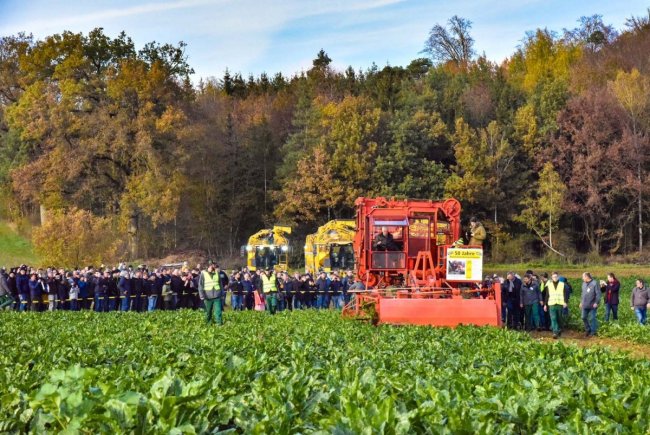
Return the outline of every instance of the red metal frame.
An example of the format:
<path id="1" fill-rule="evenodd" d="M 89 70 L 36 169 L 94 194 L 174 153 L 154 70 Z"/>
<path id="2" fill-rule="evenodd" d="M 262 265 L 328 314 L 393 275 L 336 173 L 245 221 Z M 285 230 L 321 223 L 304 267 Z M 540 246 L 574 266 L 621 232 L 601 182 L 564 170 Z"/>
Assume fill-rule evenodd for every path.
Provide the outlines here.
<path id="1" fill-rule="evenodd" d="M 380 323 L 403 324 L 422 324 L 440 326 L 455 326 L 461 324 L 488 325 L 501 326 L 501 298 L 499 285 L 489 288 L 481 288 L 481 282 L 466 282 L 450 281 L 446 279 L 446 263 L 447 251 L 460 237 L 460 204 L 455 198 L 442 201 L 418 200 L 398 200 L 381 198 L 358 198 L 355 203 L 357 210 L 357 230 L 354 241 L 357 275 L 369 290 L 357 293 L 350 304 L 344 308 L 343 315 L 372 319 Z M 402 250 L 397 252 L 373 251 L 373 239 L 377 232 L 374 221 L 383 222 L 399 220 L 409 223 L 401 228 Z M 372 263 L 379 256 L 382 261 Z"/>

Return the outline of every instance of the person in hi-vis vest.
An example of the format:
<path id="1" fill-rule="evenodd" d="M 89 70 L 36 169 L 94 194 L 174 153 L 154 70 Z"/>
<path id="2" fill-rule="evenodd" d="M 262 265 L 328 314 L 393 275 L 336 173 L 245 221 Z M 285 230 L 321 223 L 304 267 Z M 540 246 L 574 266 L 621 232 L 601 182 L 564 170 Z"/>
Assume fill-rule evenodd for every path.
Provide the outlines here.
<path id="1" fill-rule="evenodd" d="M 561 334 L 563 311 L 567 306 L 568 300 L 567 288 L 564 282 L 560 281 L 558 272 L 553 272 L 551 276 L 552 280 L 546 283 L 546 288 L 544 304 L 544 311 L 550 313 L 551 327 L 553 334 L 553 338 L 557 339 Z"/>
<path id="2" fill-rule="evenodd" d="M 278 301 L 277 299 L 278 285 L 276 276 L 273 270 L 269 268 L 264 272 L 260 275 L 261 279 L 262 289 L 264 296 L 266 308 L 270 314 L 275 314 L 277 307 Z"/>
<path id="3" fill-rule="evenodd" d="M 220 271 L 218 265 L 210 263 L 207 270 L 202 271 L 199 280 L 199 295 L 205 306 L 206 320 L 208 324 L 212 322 L 223 325 L 222 314 L 223 308 L 222 304 L 223 288 L 220 278 Z"/>

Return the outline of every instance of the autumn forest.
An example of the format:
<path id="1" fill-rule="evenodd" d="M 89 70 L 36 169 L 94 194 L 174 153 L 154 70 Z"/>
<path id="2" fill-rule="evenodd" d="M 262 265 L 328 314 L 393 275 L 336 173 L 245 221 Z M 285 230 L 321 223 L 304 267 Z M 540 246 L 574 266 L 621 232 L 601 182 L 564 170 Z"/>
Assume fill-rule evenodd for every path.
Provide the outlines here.
<path id="1" fill-rule="evenodd" d="M 535 258 L 574 259 L 583 256 L 626 256 L 634 259 L 649 249 L 650 224 L 650 15 L 630 18 L 624 28 L 614 29 L 598 15 L 580 18 L 573 29 L 539 29 L 522 36 L 520 47 L 498 64 L 475 51 L 471 21 L 456 16 L 433 26 L 420 55 L 406 66 L 376 65 L 366 69 L 335 70 L 326 48 L 315 47 L 312 67 L 288 77 L 275 72 L 247 77 L 229 70 L 213 78 L 195 78 L 183 44 L 149 42 L 139 49 L 127 34 L 108 36 L 100 27 L 87 34 L 65 32 L 37 40 L 26 33 L 0 38 L 0 218 L 29 230 L 36 249 L 47 250 L 53 263 L 67 264 L 71 248 L 79 261 L 111 261 L 118 258 L 153 258 L 192 248 L 219 257 L 236 256 L 250 234 L 276 223 L 292 225 L 296 257 L 300 257 L 305 235 L 330 219 L 352 217 L 354 200 L 360 196 L 460 199 L 464 222 L 477 215 L 488 230 L 488 255 L 494 261 L 527 261 Z"/>

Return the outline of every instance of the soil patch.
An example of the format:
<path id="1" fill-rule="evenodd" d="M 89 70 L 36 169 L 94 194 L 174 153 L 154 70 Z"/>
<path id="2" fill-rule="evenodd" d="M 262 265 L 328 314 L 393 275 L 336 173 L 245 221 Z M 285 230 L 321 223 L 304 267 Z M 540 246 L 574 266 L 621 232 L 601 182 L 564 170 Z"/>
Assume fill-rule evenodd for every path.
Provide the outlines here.
<path id="1" fill-rule="evenodd" d="M 560 341 L 564 343 L 584 347 L 606 347 L 613 351 L 625 352 L 636 358 L 641 358 L 650 359 L 650 345 L 646 345 L 628 342 L 623 340 L 605 337 L 585 337 L 583 332 L 579 332 L 574 330 L 565 330 L 558 340 L 552 338 L 552 333 L 548 331 L 542 331 L 540 332 L 534 331 L 529 334 L 537 341 L 543 343 L 554 343 Z"/>

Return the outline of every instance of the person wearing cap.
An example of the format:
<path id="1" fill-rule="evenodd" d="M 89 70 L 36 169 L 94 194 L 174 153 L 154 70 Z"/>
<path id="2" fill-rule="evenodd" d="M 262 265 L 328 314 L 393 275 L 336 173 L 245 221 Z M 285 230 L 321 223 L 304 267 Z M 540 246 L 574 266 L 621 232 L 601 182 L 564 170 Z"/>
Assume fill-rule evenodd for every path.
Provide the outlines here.
<path id="1" fill-rule="evenodd" d="M 265 272 L 260 275 L 262 287 L 262 291 L 264 295 L 265 305 L 267 310 L 271 315 L 275 314 L 278 305 L 277 294 L 279 287 L 277 278 L 274 272 L 271 268 L 267 268 Z"/>
<path id="2" fill-rule="evenodd" d="M 223 309 L 222 302 L 223 287 L 221 283 L 220 275 L 220 271 L 217 265 L 213 264 L 209 264 L 208 269 L 201 272 L 199 280 L 199 295 L 204 304 L 207 324 L 214 323 L 221 325 L 223 324 L 222 313 Z"/>
<path id="3" fill-rule="evenodd" d="M 550 313 L 551 328 L 553 333 L 553 338 L 556 339 L 561 335 L 563 311 L 568 305 L 568 290 L 565 283 L 561 281 L 558 272 L 553 272 L 551 276 L 551 281 L 548 281 L 546 285 L 547 292 L 546 290 L 544 297 L 544 311 Z"/>

